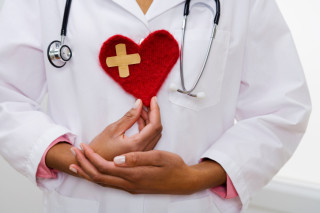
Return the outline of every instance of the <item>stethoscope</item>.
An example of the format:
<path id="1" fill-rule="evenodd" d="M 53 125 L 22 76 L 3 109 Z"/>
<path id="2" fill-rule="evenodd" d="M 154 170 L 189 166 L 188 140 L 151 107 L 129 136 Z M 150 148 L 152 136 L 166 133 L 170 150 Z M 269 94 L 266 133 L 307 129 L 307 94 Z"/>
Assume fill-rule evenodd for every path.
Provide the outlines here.
<path id="1" fill-rule="evenodd" d="M 206 56 L 199 74 L 191 89 L 186 89 L 184 78 L 183 63 L 183 57 L 185 36 L 187 27 L 187 20 L 189 13 L 190 1 L 192 0 L 186 0 L 184 10 L 184 16 L 182 28 L 182 39 L 180 51 L 180 77 L 182 89 L 179 89 L 176 84 L 171 83 L 170 87 L 170 91 L 177 91 L 180 93 L 185 94 L 189 96 L 194 97 L 201 99 L 205 98 L 205 93 L 203 92 L 199 92 L 195 95 L 193 92 L 198 84 L 202 76 L 206 66 L 210 52 L 212 48 L 213 39 L 215 38 L 220 18 L 220 2 L 219 0 L 215 0 L 216 4 L 216 11 L 210 38 L 209 44 L 206 52 Z M 214 12 L 211 7 L 208 8 L 211 10 L 212 14 L 214 14 Z"/>
<path id="2" fill-rule="evenodd" d="M 186 0 L 184 8 L 184 17 L 182 27 L 182 39 L 180 51 L 180 76 L 182 89 L 180 89 L 174 84 L 169 85 L 172 91 L 177 91 L 180 93 L 188 95 L 192 97 L 202 98 L 206 97 L 204 92 L 200 92 L 196 94 L 193 93 L 200 80 L 206 66 L 211 49 L 213 41 L 216 35 L 217 27 L 219 23 L 220 15 L 220 0 L 215 0 L 216 6 L 216 11 L 210 38 L 209 44 L 206 52 L 206 56 L 199 74 L 191 89 L 186 89 L 184 78 L 183 63 L 183 54 L 185 43 L 184 45 L 186 31 L 187 27 L 187 20 L 190 10 L 190 4 L 191 0 Z M 47 53 L 49 61 L 54 67 L 59 68 L 63 67 L 72 57 L 72 52 L 70 47 L 64 44 L 65 39 L 67 32 L 67 27 L 70 9 L 72 0 L 67 0 L 65 7 L 63 20 L 61 32 L 61 41 L 56 40 L 50 43 L 48 47 Z M 209 7 L 213 15 L 214 13 L 211 7 Z"/>
<path id="3" fill-rule="evenodd" d="M 70 47 L 64 44 L 65 39 L 67 32 L 67 27 L 70 9 L 72 1 L 73 0 L 67 0 L 66 3 L 64 13 L 63 21 L 61 31 L 61 41 L 56 40 L 51 42 L 48 47 L 47 51 L 47 55 L 50 63 L 55 67 L 57 68 L 61 68 L 70 60 L 72 56 L 72 52 Z"/>

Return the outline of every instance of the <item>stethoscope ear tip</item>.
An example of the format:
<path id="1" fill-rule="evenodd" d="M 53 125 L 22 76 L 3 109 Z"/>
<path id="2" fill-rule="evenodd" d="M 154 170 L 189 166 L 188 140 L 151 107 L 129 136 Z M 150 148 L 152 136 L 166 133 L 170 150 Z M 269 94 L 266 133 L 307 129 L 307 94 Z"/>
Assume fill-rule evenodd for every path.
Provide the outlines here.
<path id="1" fill-rule="evenodd" d="M 197 93 L 196 97 L 199 99 L 205 99 L 206 95 L 204 92 L 200 92 L 198 93 Z"/>
<path id="2" fill-rule="evenodd" d="M 178 86 L 176 84 L 172 83 L 171 83 L 169 87 L 170 91 L 175 92 L 178 90 Z"/>
<path id="3" fill-rule="evenodd" d="M 205 99 L 206 97 L 206 96 L 205 92 L 199 92 L 196 94 L 189 93 L 179 89 L 177 85 L 173 83 L 171 83 L 169 87 L 169 90 L 172 92 L 178 92 L 188 95 L 192 97 L 196 97 L 198 99 Z"/>

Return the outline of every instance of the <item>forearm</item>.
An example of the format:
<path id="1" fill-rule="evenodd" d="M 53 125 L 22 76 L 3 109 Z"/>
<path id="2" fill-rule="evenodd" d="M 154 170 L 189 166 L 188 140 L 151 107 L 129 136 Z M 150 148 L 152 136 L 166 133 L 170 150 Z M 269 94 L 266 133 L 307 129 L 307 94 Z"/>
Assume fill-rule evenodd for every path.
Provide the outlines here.
<path id="1" fill-rule="evenodd" d="M 225 184 L 227 179 L 227 175 L 225 171 L 221 166 L 221 165 L 214 161 L 210 160 L 204 160 L 198 164 L 191 166 L 192 175 L 192 183 L 195 188 L 194 189 L 195 192 L 211 188 Z"/>
<path id="2" fill-rule="evenodd" d="M 49 150 L 46 156 L 45 160 L 47 167 L 58 170 L 59 171 L 64 172 L 71 175 L 76 176 L 76 173 L 70 171 L 69 166 L 72 164 L 76 164 L 76 160 L 70 149 L 73 146 L 67 143 L 58 143 Z"/>

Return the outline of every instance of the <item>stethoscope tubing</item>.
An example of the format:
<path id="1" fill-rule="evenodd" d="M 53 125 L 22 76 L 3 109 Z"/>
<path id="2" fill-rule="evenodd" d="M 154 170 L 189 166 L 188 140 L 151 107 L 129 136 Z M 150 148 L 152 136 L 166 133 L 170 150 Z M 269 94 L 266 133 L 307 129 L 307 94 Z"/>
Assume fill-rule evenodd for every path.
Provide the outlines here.
<path id="1" fill-rule="evenodd" d="M 65 37 L 67 33 L 67 28 L 69 17 L 70 11 L 72 0 L 67 0 L 66 2 L 64 14 L 62 25 L 61 32 L 61 36 L 64 36 Z"/>
<path id="2" fill-rule="evenodd" d="M 212 47 L 213 41 L 216 35 L 217 26 L 218 26 L 220 18 L 220 2 L 219 0 L 215 0 L 216 4 L 216 13 L 214 18 L 212 30 L 211 32 L 209 44 L 206 52 L 206 56 L 204 61 L 202 64 L 201 70 L 198 75 L 191 89 L 186 89 L 184 77 L 183 60 L 184 45 L 185 37 L 187 26 L 187 21 L 190 10 L 190 0 L 187 0 L 185 4 L 184 11 L 184 17 L 182 27 L 182 35 L 180 53 L 180 71 L 181 85 L 182 89 L 177 89 L 178 92 L 188 95 L 192 97 L 197 97 L 197 95 L 192 93 L 195 89 L 199 82 L 203 74 L 210 54 Z M 209 7 L 212 12 L 212 14 L 214 13 L 213 9 L 210 8 L 212 7 Z M 205 3 L 200 3 L 203 4 Z"/>

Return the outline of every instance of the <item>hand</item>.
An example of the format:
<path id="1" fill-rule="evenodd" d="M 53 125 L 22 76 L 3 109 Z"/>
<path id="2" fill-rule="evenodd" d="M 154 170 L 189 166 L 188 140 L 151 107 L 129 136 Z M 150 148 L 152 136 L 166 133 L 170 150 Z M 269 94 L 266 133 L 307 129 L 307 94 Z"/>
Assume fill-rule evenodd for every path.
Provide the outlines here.
<path id="1" fill-rule="evenodd" d="M 181 157 L 175 154 L 168 152 L 156 150 L 145 152 L 135 152 L 126 154 L 115 158 L 115 163 L 104 159 L 84 144 L 84 153 L 75 148 L 77 164 L 73 164 L 69 167 L 79 175 L 79 176 L 106 187 L 111 187 L 121 189 L 131 193 L 170 194 L 189 194 L 225 183 L 226 179 L 226 174 L 222 167 L 217 163 L 211 160 L 205 161 L 193 166 L 189 166 L 185 164 Z"/>
<path id="2" fill-rule="evenodd" d="M 113 159 L 114 156 L 133 151 L 141 151 L 150 150 L 154 148 L 161 136 L 162 127 L 159 108 L 155 96 L 151 101 L 151 107 L 148 113 L 142 109 L 142 105 L 141 101 L 138 101 L 134 108 L 129 111 L 125 116 L 118 121 L 110 125 L 90 143 L 90 147 L 105 158 L 109 160 Z M 72 145 L 65 143 L 58 143 L 51 148 L 47 153 L 45 159 L 46 165 L 50 168 L 54 169 L 73 175 L 78 176 L 73 172 L 71 171 L 69 165 L 77 163 L 75 158 L 71 151 Z M 139 133 L 131 137 L 127 137 L 124 135 L 125 131 L 131 127 L 136 122 L 138 123 Z"/>
<path id="3" fill-rule="evenodd" d="M 122 118 L 108 126 L 95 138 L 93 140 L 89 145 L 93 150 L 107 160 L 112 160 L 116 156 L 126 153 L 136 151 L 145 151 L 152 150 L 155 146 L 161 137 L 162 127 L 159 107 L 156 100 L 156 97 L 153 97 L 150 104 L 150 108 L 149 113 L 143 110 L 142 102 L 139 98 L 133 108 L 125 114 Z M 138 123 L 139 133 L 136 134 L 130 137 L 125 136 L 125 132 L 136 122 Z"/>

